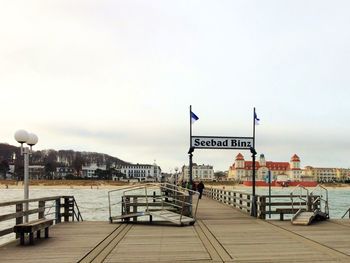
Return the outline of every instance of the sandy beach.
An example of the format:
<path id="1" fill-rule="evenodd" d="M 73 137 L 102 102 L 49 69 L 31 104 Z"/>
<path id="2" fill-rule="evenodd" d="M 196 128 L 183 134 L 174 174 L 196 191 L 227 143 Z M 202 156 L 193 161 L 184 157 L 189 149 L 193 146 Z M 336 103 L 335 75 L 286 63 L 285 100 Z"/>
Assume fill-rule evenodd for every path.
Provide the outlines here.
<path id="1" fill-rule="evenodd" d="M 116 181 L 92 180 L 31 180 L 29 187 L 33 189 L 85 189 L 106 189 L 126 187 L 131 185 L 140 184 L 134 182 L 132 183 Z M 235 184 L 232 182 L 205 182 L 205 186 L 208 188 L 216 188 L 228 190 L 241 189 L 250 189 L 251 187 L 240 184 Z M 23 181 L 7 180 L 0 180 L 0 189 L 24 189 Z M 339 188 L 350 188 L 350 184 L 343 184 L 337 183 L 335 184 L 329 183 L 325 184 L 321 184 L 325 187 L 330 189 Z M 269 187 L 260 187 L 259 185 L 258 189 L 266 189 Z M 275 189 L 281 187 L 272 187 Z M 290 187 L 291 190 L 294 187 Z"/>

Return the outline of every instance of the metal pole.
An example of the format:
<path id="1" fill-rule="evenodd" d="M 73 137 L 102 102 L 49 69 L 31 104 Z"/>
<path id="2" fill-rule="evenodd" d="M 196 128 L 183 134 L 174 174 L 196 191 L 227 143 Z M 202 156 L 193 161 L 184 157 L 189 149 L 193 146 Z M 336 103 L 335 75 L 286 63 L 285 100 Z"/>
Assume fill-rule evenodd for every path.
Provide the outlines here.
<path id="1" fill-rule="evenodd" d="M 252 174 L 252 198 L 251 215 L 255 217 L 257 216 L 256 198 L 255 193 L 255 157 L 256 153 L 255 148 L 255 118 L 256 114 L 255 112 L 255 108 L 254 106 L 253 115 L 253 141 L 252 162 L 253 160 L 252 169 L 253 169 Z"/>
<path id="2" fill-rule="evenodd" d="M 192 111 L 192 107 L 190 104 L 190 117 L 189 115 L 190 119 L 189 117 L 190 125 L 190 150 L 189 155 L 190 153 L 189 158 L 189 182 L 191 186 L 192 184 L 192 156 L 193 156 L 191 151 L 192 147 L 192 120 L 191 115 Z"/>
<path id="3" fill-rule="evenodd" d="M 24 161 L 24 199 L 27 200 L 29 199 L 29 149 L 28 147 L 24 147 L 23 151 Z M 27 202 L 25 202 L 24 210 L 26 213 L 29 209 L 29 205 L 28 200 Z M 29 222 L 28 221 L 28 215 L 26 215 L 25 218 L 25 223 Z"/>
<path id="4" fill-rule="evenodd" d="M 254 199 L 255 197 L 255 153 L 253 153 L 253 170 L 252 187 L 252 193 Z M 253 117 L 253 148 L 255 151 L 255 108 L 254 106 Z"/>
<path id="5" fill-rule="evenodd" d="M 193 155 L 191 152 L 189 155 L 189 178 L 190 186 L 192 186 L 192 165 L 193 167 L 192 159 Z"/>
<path id="6" fill-rule="evenodd" d="M 271 218 L 271 172 L 269 169 L 268 173 L 269 187 L 269 218 Z"/>
<path id="7" fill-rule="evenodd" d="M 255 149 L 254 152 L 252 154 L 253 168 L 252 166 L 253 171 L 252 178 L 252 199 L 251 212 L 251 216 L 256 217 L 257 215 L 256 199 L 255 190 Z"/>

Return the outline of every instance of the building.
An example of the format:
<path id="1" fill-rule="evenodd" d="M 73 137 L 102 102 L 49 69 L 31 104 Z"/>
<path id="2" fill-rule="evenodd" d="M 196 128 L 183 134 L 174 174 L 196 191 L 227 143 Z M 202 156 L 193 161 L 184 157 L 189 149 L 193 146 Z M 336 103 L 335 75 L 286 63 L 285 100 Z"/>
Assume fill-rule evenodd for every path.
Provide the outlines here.
<path id="1" fill-rule="evenodd" d="M 106 165 L 98 165 L 95 163 L 94 163 L 87 166 L 82 166 L 82 176 L 85 178 L 96 178 L 95 173 L 96 170 L 98 169 L 106 171 Z"/>
<path id="2" fill-rule="evenodd" d="M 45 166 L 41 165 L 29 165 L 28 168 L 29 178 L 32 179 L 44 179 L 45 177 Z"/>
<path id="3" fill-rule="evenodd" d="M 147 164 L 135 164 L 123 165 L 117 168 L 123 174 L 124 174 L 126 179 L 129 180 L 148 181 L 160 181 L 162 176 L 161 173 L 161 169 L 155 162 L 153 165 Z M 115 181 L 118 180 L 118 176 L 114 176 L 111 178 Z"/>
<path id="4" fill-rule="evenodd" d="M 313 178 L 318 182 L 342 182 L 346 181 L 350 179 L 350 169 L 338 168 L 323 168 L 308 166 L 306 166 L 304 170 L 304 174 Z"/>
<path id="5" fill-rule="evenodd" d="M 75 169 L 71 167 L 61 166 L 56 168 L 56 172 L 55 177 L 59 179 L 65 179 L 67 175 L 74 175 L 75 171 Z"/>
<path id="6" fill-rule="evenodd" d="M 210 181 L 214 180 L 214 173 L 213 166 L 209 165 L 203 165 L 205 164 L 199 165 L 198 165 L 195 163 L 193 163 L 192 168 L 192 179 L 195 181 Z M 184 165 L 182 168 L 181 175 L 181 179 L 179 180 L 188 181 L 189 181 L 189 166 Z"/>
<path id="7" fill-rule="evenodd" d="M 308 180 L 307 176 L 303 176 L 302 171 L 300 167 L 300 158 L 295 154 L 291 157 L 290 162 L 282 162 L 266 161 L 264 154 L 261 154 L 259 160 L 255 162 L 256 180 L 264 181 L 269 171 L 271 172 L 272 180 L 285 181 L 301 181 Z M 229 167 L 228 178 L 229 180 L 244 181 L 251 181 L 253 172 L 253 161 L 245 161 L 244 156 L 240 153 L 236 156 L 234 164 Z"/>

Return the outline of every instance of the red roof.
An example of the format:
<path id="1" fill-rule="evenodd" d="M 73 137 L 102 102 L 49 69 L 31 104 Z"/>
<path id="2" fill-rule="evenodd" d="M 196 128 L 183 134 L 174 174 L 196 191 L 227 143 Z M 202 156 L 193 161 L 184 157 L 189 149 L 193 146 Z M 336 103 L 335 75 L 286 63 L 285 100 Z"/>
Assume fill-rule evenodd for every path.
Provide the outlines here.
<path id="1" fill-rule="evenodd" d="M 291 161 L 298 162 L 300 162 L 300 158 L 295 154 L 291 157 Z"/>
<path id="2" fill-rule="evenodd" d="M 242 154 L 240 153 L 236 156 L 236 160 L 244 160 L 244 158 Z"/>

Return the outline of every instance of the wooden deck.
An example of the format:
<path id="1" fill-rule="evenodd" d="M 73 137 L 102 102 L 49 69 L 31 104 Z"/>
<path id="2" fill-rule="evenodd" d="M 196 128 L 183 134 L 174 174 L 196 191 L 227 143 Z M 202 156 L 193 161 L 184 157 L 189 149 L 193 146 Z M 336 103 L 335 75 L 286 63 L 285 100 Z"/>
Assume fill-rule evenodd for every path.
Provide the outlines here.
<path id="1" fill-rule="evenodd" d="M 181 227 L 169 225 L 125 224 L 111 224 L 107 222 L 77 222 L 63 223 L 56 225 L 51 228 L 49 239 L 35 240 L 35 246 L 19 246 L 19 240 L 0 247 L 0 262 L 21 262 L 26 263 L 39 262 L 139 262 L 265 262 L 350 262 L 350 219 L 332 220 L 315 223 L 309 226 L 299 226 L 291 225 L 290 221 L 266 221 L 253 218 L 241 211 L 207 198 L 203 198 L 198 211 L 198 220 L 194 226 Z"/>

